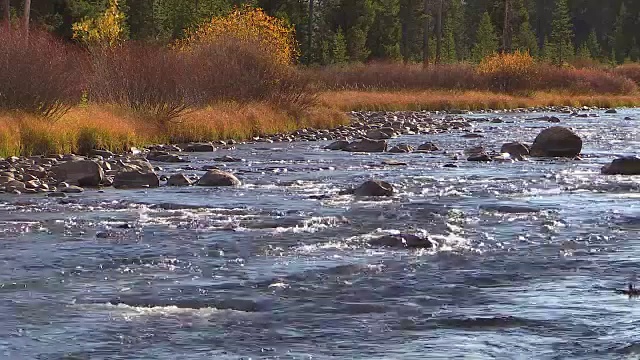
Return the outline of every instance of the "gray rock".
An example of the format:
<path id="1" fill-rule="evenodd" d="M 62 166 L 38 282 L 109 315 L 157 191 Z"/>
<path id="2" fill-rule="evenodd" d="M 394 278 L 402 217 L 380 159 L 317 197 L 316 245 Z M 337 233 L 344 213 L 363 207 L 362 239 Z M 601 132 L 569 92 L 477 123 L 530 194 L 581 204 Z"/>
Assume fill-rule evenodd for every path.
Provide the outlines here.
<path id="1" fill-rule="evenodd" d="M 372 129 L 367 131 L 366 136 L 368 138 L 374 140 L 385 140 L 390 139 L 396 135 L 394 129 L 392 128 L 381 128 L 379 129 Z"/>
<path id="2" fill-rule="evenodd" d="M 383 152 L 387 150 L 387 142 L 384 140 L 377 140 L 361 139 L 363 140 L 351 142 L 344 150 L 350 152 Z"/>
<path id="3" fill-rule="evenodd" d="M 350 142 L 345 140 L 338 140 L 326 146 L 324 149 L 329 150 L 344 150 L 349 146 Z"/>
<path id="4" fill-rule="evenodd" d="M 609 109 L 604 112 L 607 114 L 617 114 L 617 110 L 615 109 Z"/>
<path id="5" fill-rule="evenodd" d="M 185 152 L 212 152 L 216 150 L 215 146 L 211 143 L 190 143 L 185 146 L 184 149 Z"/>
<path id="6" fill-rule="evenodd" d="M 518 142 L 512 142 L 510 143 L 506 143 L 502 145 L 500 152 L 503 153 L 508 153 L 512 159 L 516 159 L 521 160 L 524 156 L 528 156 L 530 153 L 530 148 L 528 145 Z"/>
<path id="7" fill-rule="evenodd" d="M 640 175 L 640 158 L 636 156 L 627 156 L 629 157 L 624 157 L 613 160 L 611 164 L 605 166 L 601 169 L 601 173 L 605 175 Z"/>
<path id="8" fill-rule="evenodd" d="M 236 176 L 230 173 L 224 171 L 218 170 L 210 170 L 202 178 L 201 177 L 197 183 L 198 186 L 208 186 L 212 187 L 221 186 L 240 186 L 241 182 Z"/>
<path id="9" fill-rule="evenodd" d="M 475 154 L 468 157 L 467 159 L 468 161 L 477 162 L 489 162 L 493 161 L 492 157 L 489 155 L 485 153 L 478 153 L 480 154 Z"/>
<path id="10" fill-rule="evenodd" d="M 415 151 L 414 150 L 413 146 L 406 144 L 402 143 L 404 144 L 399 144 L 391 148 L 388 152 L 393 153 L 409 153 L 413 151 Z"/>
<path id="11" fill-rule="evenodd" d="M 113 187 L 121 189 L 144 188 L 154 188 L 159 187 L 159 179 L 157 175 L 153 172 L 142 172 L 138 170 L 124 170 L 126 171 L 121 171 L 116 174 L 113 181 Z"/>
<path id="12" fill-rule="evenodd" d="M 111 151 L 104 150 L 100 150 L 96 149 L 91 151 L 91 155 L 95 155 L 100 156 L 105 159 L 107 159 L 111 158 L 115 156 Z"/>
<path id="13" fill-rule="evenodd" d="M 485 136 L 477 133 L 468 133 L 470 134 L 466 134 L 462 135 L 462 138 L 482 138 Z"/>
<path id="14" fill-rule="evenodd" d="M 84 189 L 82 187 L 71 185 L 67 186 L 58 188 L 58 192 L 65 193 L 65 194 L 72 193 L 80 193 L 84 192 Z"/>
<path id="15" fill-rule="evenodd" d="M 441 150 L 438 147 L 438 146 L 431 142 L 426 142 L 418 147 L 418 151 L 421 151 L 428 152 Z"/>
<path id="16" fill-rule="evenodd" d="M 155 151 L 148 154 L 147 155 L 147 160 L 160 162 L 173 163 L 183 163 L 188 161 L 186 160 L 180 156 L 175 154 L 171 154 L 167 152 L 161 151 Z"/>
<path id="17" fill-rule="evenodd" d="M 386 197 L 394 195 L 394 190 L 393 186 L 389 183 L 384 181 L 378 180 L 369 180 L 364 183 L 358 187 L 354 189 L 353 194 L 357 196 L 372 197 Z"/>
<path id="18" fill-rule="evenodd" d="M 560 126 L 555 126 L 543 130 L 536 138 L 531 148 L 531 156 L 538 157 L 574 157 L 579 155 L 582 149 L 582 139 L 571 130 Z"/>
<path id="19" fill-rule="evenodd" d="M 219 162 L 229 162 L 227 163 L 236 162 L 242 162 L 243 160 L 239 158 L 232 157 L 227 155 L 224 156 L 215 158 L 212 160 Z"/>
<path id="20" fill-rule="evenodd" d="M 414 249 L 424 248 L 425 249 L 430 249 L 434 247 L 434 243 L 430 240 L 411 234 L 400 234 L 396 235 L 385 235 L 378 238 L 373 239 L 368 242 L 370 246 L 379 247 L 405 248 Z"/>
<path id="21" fill-rule="evenodd" d="M 167 185 L 170 186 L 189 186 L 193 184 L 193 182 L 183 174 L 181 173 L 179 174 L 175 174 L 171 175 L 167 181 Z"/>
<path id="22" fill-rule="evenodd" d="M 101 166 L 97 162 L 89 160 L 72 160 L 60 164 L 52 168 L 55 177 L 58 182 L 67 182 L 74 185 L 90 187 L 96 187 L 100 185 L 104 178 L 104 172 Z"/>

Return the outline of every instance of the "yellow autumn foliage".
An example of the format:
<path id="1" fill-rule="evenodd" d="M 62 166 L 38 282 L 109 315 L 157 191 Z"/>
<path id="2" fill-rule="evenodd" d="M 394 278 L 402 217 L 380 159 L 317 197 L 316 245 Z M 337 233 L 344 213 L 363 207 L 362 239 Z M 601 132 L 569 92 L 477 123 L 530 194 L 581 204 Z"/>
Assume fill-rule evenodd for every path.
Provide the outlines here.
<path id="1" fill-rule="evenodd" d="M 109 5 L 104 13 L 97 18 L 86 18 L 72 25 L 73 34 L 73 38 L 90 45 L 113 46 L 126 39 L 125 15 L 119 8 L 118 0 L 109 0 Z"/>
<path id="2" fill-rule="evenodd" d="M 531 84 L 535 77 L 536 69 L 536 64 L 534 58 L 527 52 L 516 51 L 512 53 L 496 53 L 484 58 L 476 69 L 479 74 L 489 77 L 491 90 L 509 92 L 531 89 Z"/>
<path id="3" fill-rule="evenodd" d="M 282 20 L 268 15 L 261 9 L 246 5 L 235 9 L 228 15 L 214 17 L 208 22 L 200 26 L 190 33 L 187 38 L 178 42 L 177 46 L 182 49 L 188 49 L 199 44 L 205 44 L 215 42 L 224 38 L 231 38 L 236 41 L 249 42 L 256 42 L 266 54 L 271 54 L 280 64 L 291 64 L 299 57 L 298 45 L 295 39 L 294 28 Z"/>

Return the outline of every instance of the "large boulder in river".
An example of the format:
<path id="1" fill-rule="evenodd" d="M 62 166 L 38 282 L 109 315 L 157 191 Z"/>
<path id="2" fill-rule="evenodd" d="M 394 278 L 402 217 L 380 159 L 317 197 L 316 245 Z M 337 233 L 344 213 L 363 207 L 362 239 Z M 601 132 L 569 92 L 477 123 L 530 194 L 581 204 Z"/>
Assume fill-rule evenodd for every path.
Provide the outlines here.
<path id="1" fill-rule="evenodd" d="M 116 188 L 126 188 L 130 189 L 139 188 L 154 188 L 159 187 L 159 179 L 157 175 L 153 172 L 144 172 L 137 170 L 124 170 L 126 171 L 121 171 L 116 174 L 113 181 L 113 186 Z"/>
<path id="2" fill-rule="evenodd" d="M 358 187 L 354 189 L 353 194 L 357 196 L 374 197 L 385 197 L 392 196 L 394 192 L 393 186 L 389 183 L 384 181 L 378 180 L 369 180 L 364 183 Z"/>
<path id="3" fill-rule="evenodd" d="M 344 148 L 345 151 L 352 152 L 383 152 L 387 150 L 387 142 L 384 140 L 377 140 L 363 139 L 359 141 L 354 141 Z"/>
<path id="4" fill-rule="evenodd" d="M 212 187 L 217 186 L 240 186 L 241 182 L 236 176 L 230 173 L 215 169 L 207 172 L 197 183 L 197 185 L 202 186 L 208 186 Z"/>
<path id="5" fill-rule="evenodd" d="M 607 175 L 640 175 L 640 159 L 636 156 L 629 156 L 616 159 L 610 164 L 605 166 L 601 169 L 602 174 Z"/>
<path id="6" fill-rule="evenodd" d="M 101 166 L 97 162 L 89 160 L 72 160 L 60 164 L 54 167 L 52 170 L 55 175 L 55 179 L 59 182 L 66 182 L 73 185 L 92 187 L 96 187 L 100 185 L 104 178 L 104 172 Z"/>
<path id="7" fill-rule="evenodd" d="M 502 145 L 500 152 L 503 153 L 508 153 L 512 159 L 521 159 L 525 156 L 530 155 L 530 148 L 528 145 L 518 142 L 512 142 L 510 143 L 506 143 Z"/>
<path id="8" fill-rule="evenodd" d="M 559 126 L 555 126 L 543 130 L 536 138 L 531 148 L 531 156 L 538 157 L 574 157 L 579 155 L 582 149 L 582 139 L 570 129 Z"/>

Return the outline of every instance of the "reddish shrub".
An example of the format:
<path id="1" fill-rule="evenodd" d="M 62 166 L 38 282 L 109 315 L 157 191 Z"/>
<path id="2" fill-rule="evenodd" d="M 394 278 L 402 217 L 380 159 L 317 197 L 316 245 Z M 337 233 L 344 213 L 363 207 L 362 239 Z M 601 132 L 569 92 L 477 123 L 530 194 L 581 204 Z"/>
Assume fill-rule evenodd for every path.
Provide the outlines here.
<path id="1" fill-rule="evenodd" d="M 72 107 L 81 101 L 83 89 L 83 54 L 44 32 L 32 30 L 27 41 L 22 32 L 1 26 L 0 34 L 0 108 L 7 110 L 17 110 L 39 115 L 56 120 Z"/>
<path id="2" fill-rule="evenodd" d="M 196 104 L 196 100 L 193 95 L 193 84 L 190 80 L 190 71 L 184 54 L 158 47 L 130 43 L 118 47 L 97 49 L 93 54 L 93 69 L 89 89 L 90 97 L 92 101 L 117 105 L 130 109 L 144 117 L 151 118 L 162 123 L 173 119 L 181 115 L 191 106 Z"/>
<path id="3" fill-rule="evenodd" d="M 283 63 L 278 58 L 250 40 L 241 40 L 230 37 L 219 38 L 214 41 L 193 47 L 185 52 L 190 58 L 190 68 L 193 72 L 192 77 L 201 105 L 219 101 L 230 101 L 241 102 L 264 101 L 278 105 L 298 109 L 307 107 L 315 103 L 315 94 L 312 90 L 310 79 L 294 67 Z"/>
<path id="4" fill-rule="evenodd" d="M 640 85 L 640 63 L 633 63 L 629 64 L 626 64 L 616 67 L 613 71 L 614 74 L 625 77 L 634 81 L 636 84 Z"/>
<path id="5" fill-rule="evenodd" d="M 636 84 L 628 78 L 602 70 L 586 68 L 582 69 L 566 68 L 562 68 L 549 65 L 540 65 L 538 71 L 539 77 L 536 86 L 536 90 L 566 90 L 575 93 L 585 94 L 586 93 L 611 94 L 627 94 L 636 92 L 638 88 Z"/>

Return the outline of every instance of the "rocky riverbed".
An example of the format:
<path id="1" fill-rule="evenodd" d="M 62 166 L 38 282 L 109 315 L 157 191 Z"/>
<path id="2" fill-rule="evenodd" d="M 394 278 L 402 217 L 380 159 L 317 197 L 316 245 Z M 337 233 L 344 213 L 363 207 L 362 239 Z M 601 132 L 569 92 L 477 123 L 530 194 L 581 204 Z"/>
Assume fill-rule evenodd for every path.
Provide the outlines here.
<path id="1" fill-rule="evenodd" d="M 188 359 L 211 358 L 319 359 L 342 358 L 453 358 L 475 354 L 479 358 L 613 358 L 638 356 L 638 345 L 632 320 L 639 314 L 637 303 L 613 291 L 636 281 L 639 213 L 637 204 L 639 185 L 637 150 L 640 143 L 639 109 L 555 108 L 483 113 L 371 112 L 352 114 L 352 125 L 325 131 L 306 129 L 245 142 L 158 145 L 118 155 L 98 149 L 88 156 L 56 155 L 4 159 L 0 165 L 0 358 L 139 358 L 172 359 L 178 354 Z"/>

